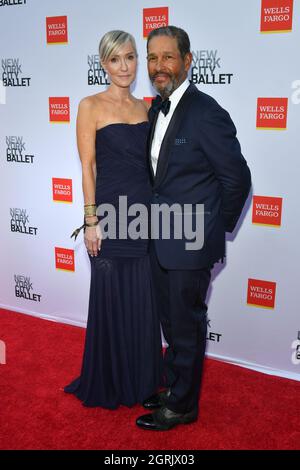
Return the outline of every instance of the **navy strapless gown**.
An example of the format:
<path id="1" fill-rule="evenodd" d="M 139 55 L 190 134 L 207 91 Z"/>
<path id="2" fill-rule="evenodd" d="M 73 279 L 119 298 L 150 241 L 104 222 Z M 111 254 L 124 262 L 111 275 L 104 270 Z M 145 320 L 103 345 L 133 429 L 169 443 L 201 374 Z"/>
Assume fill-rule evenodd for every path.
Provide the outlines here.
<path id="1" fill-rule="evenodd" d="M 133 406 L 157 391 L 161 376 L 161 341 L 159 321 L 155 311 L 147 239 L 118 239 L 114 240 L 104 239 L 98 257 L 90 257 L 91 267 L 91 277 L 88 318 L 83 359 L 80 377 L 64 388 L 65 392 L 75 394 L 85 406 L 99 406 L 115 410 L 119 405 Z M 118 207 L 119 195 L 127 196 L 127 204 L 142 203 L 149 206 L 151 194 L 146 156 L 147 122 L 135 124 L 110 124 L 96 132 L 96 160 L 97 168 L 96 191 L 96 204 L 108 203 Z"/>

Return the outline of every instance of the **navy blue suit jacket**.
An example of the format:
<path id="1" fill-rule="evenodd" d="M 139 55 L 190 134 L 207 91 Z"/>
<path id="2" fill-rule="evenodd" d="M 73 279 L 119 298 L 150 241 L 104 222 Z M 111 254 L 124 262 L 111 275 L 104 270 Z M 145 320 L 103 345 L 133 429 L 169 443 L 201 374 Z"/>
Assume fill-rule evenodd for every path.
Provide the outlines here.
<path id="1" fill-rule="evenodd" d="M 204 204 L 204 243 L 202 249 L 187 251 L 186 244 L 187 240 L 184 235 L 181 239 L 174 239 L 174 225 L 171 217 L 171 239 L 162 239 L 162 233 L 154 242 L 160 264 L 167 269 L 199 269 L 213 264 L 225 255 L 225 232 L 233 232 L 251 187 L 250 171 L 244 158 L 241 153 L 240 145 L 236 137 L 236 129 L 228 113 L 210 96 L 198 90 L 196 86 L 191 84 L 181 98 L 173 114 L 161 146 L 156 173 L 154 177 L 151 161 L 151 147 L 158 113 L 150 109 L 149 118 L 151 126 L 148 141 L 148 158 L 150 175 L 153 188 L 153 204 L 178 204 L 182 207 L 186 204 L 192 204 L 193 209 L 191 217 L 195 216 L 196 204 Z"/>

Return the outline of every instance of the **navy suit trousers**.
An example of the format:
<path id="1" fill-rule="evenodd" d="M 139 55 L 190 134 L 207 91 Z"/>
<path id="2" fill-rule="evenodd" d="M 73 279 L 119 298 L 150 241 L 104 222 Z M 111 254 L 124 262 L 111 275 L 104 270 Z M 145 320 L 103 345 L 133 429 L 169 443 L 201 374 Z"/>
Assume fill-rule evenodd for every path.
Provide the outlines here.
<path id="1" fill-rule="evenodd" d="M 196 270 L 167 270 L 160 265 L 156 254 L 155 245 L 151 241 L 150 248 L 150 256 L 153 278 L 155 300 L 164 336 L 168 344 L 164 357 L 164 385 L 171 390 L 171 394 L 166 405 L 171 410 L 180 413 L 185 413 L 199 408 L 198 406 L 206 344 L 207 324 L 207 307 L 205 300 L 211 277 L 211 266 Z"/>

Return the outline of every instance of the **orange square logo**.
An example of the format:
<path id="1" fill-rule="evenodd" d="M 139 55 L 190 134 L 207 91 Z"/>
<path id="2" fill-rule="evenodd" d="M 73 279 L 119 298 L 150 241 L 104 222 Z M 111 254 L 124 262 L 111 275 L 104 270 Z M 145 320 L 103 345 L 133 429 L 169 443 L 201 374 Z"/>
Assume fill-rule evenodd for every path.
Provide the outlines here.
<path id="1" fill-rule="evenodd" d="M 293 4 L 293 0 L 262 0 L 261 5 L 261 18 L 260 31 L 264 33 L 279 32 L 288 32 L 292 30 Z"/>
<path id="2" fill-rule="evenodd" d="M 56 269 L 61 270 L 70 271 L 74 272 L 75 270 L 75 265 L 74 250 L 70 249 L 55 247 L 55 257 Z"/>
<path id="3" fill-rule="evenodd" d="M 53 201 L 64 202 L 72 202 L 72 179 L 54 178 L 52 178 L 52 179 Z"/>
<path id="4" fill-rule="evenodd" d="M 250 305 L 264 307 L 273 309 L 275 305 L 276 283 L 262 280 L 254 279 L 248 279 L 248 283 L 247 304 Z"/>
<path id="5" fill-rule="evenodd" d="M 260 224 L 272 226 L 281 226 L 282 205 L 282 198 L 278 197 L 253 196 L 253 200 L 252 221 L 253 224 Z"/>
<path id="6" fill-rule="evenodd" d="M 257 98 L 257 108 L 256 127 L 259 129 L 286 129 L 287 123 L 287 118 L 288 98 Z"/>
<path id="7" fill-rule="evenodd" d="M 64 43 L 64 44 L 68 42 L 67 16 L 57 16 L 55 17 L 46 17 L 46 26 L 47 44 L 60 44 Z"/>
<path id="8" fill-rule="evenodd" d="M 169 16 L 168 7 L 159 7 L 155 8 L 143 8 L 143 37 L 146 38 L 152 30 L 161 27 L 168 26 Z"/>
<path id="9" fill-rule="evenodd" d="M 69 97 L 49 97 L 49 116 L 50 122 L 70 122 L 70 110 Z"/>

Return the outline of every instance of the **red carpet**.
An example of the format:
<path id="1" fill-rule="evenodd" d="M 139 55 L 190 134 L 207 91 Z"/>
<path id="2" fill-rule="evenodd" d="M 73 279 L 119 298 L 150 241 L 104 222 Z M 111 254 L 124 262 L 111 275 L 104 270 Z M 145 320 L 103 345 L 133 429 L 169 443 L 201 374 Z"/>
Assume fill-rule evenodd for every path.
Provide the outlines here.
<path id="1" fill-rule="evenodd" d="M 110 450 L 165 449 L 300 449 L 300 382 L 269 376 L 217 361 L 207 360 L 201 402 L 202 413 L 198 422 L 187 426 L 181 426 L 166 433 L 142 431 L 135 426 L 135 418 L 144 411 L 140 405 L 130 409 L 122 407 L 115 411 L 83 407 L 76 398 L 63 392 L 62 387 L 78 374 L 83 346 L 84 329 L 43 320 L 9 311 L 0 310 L 0 339 L 6 343 L 7 352 L 6 365 L 0 365 L 0 394 L 1 398 L 0 421 L 0 449 L 106 449 Z"/>

